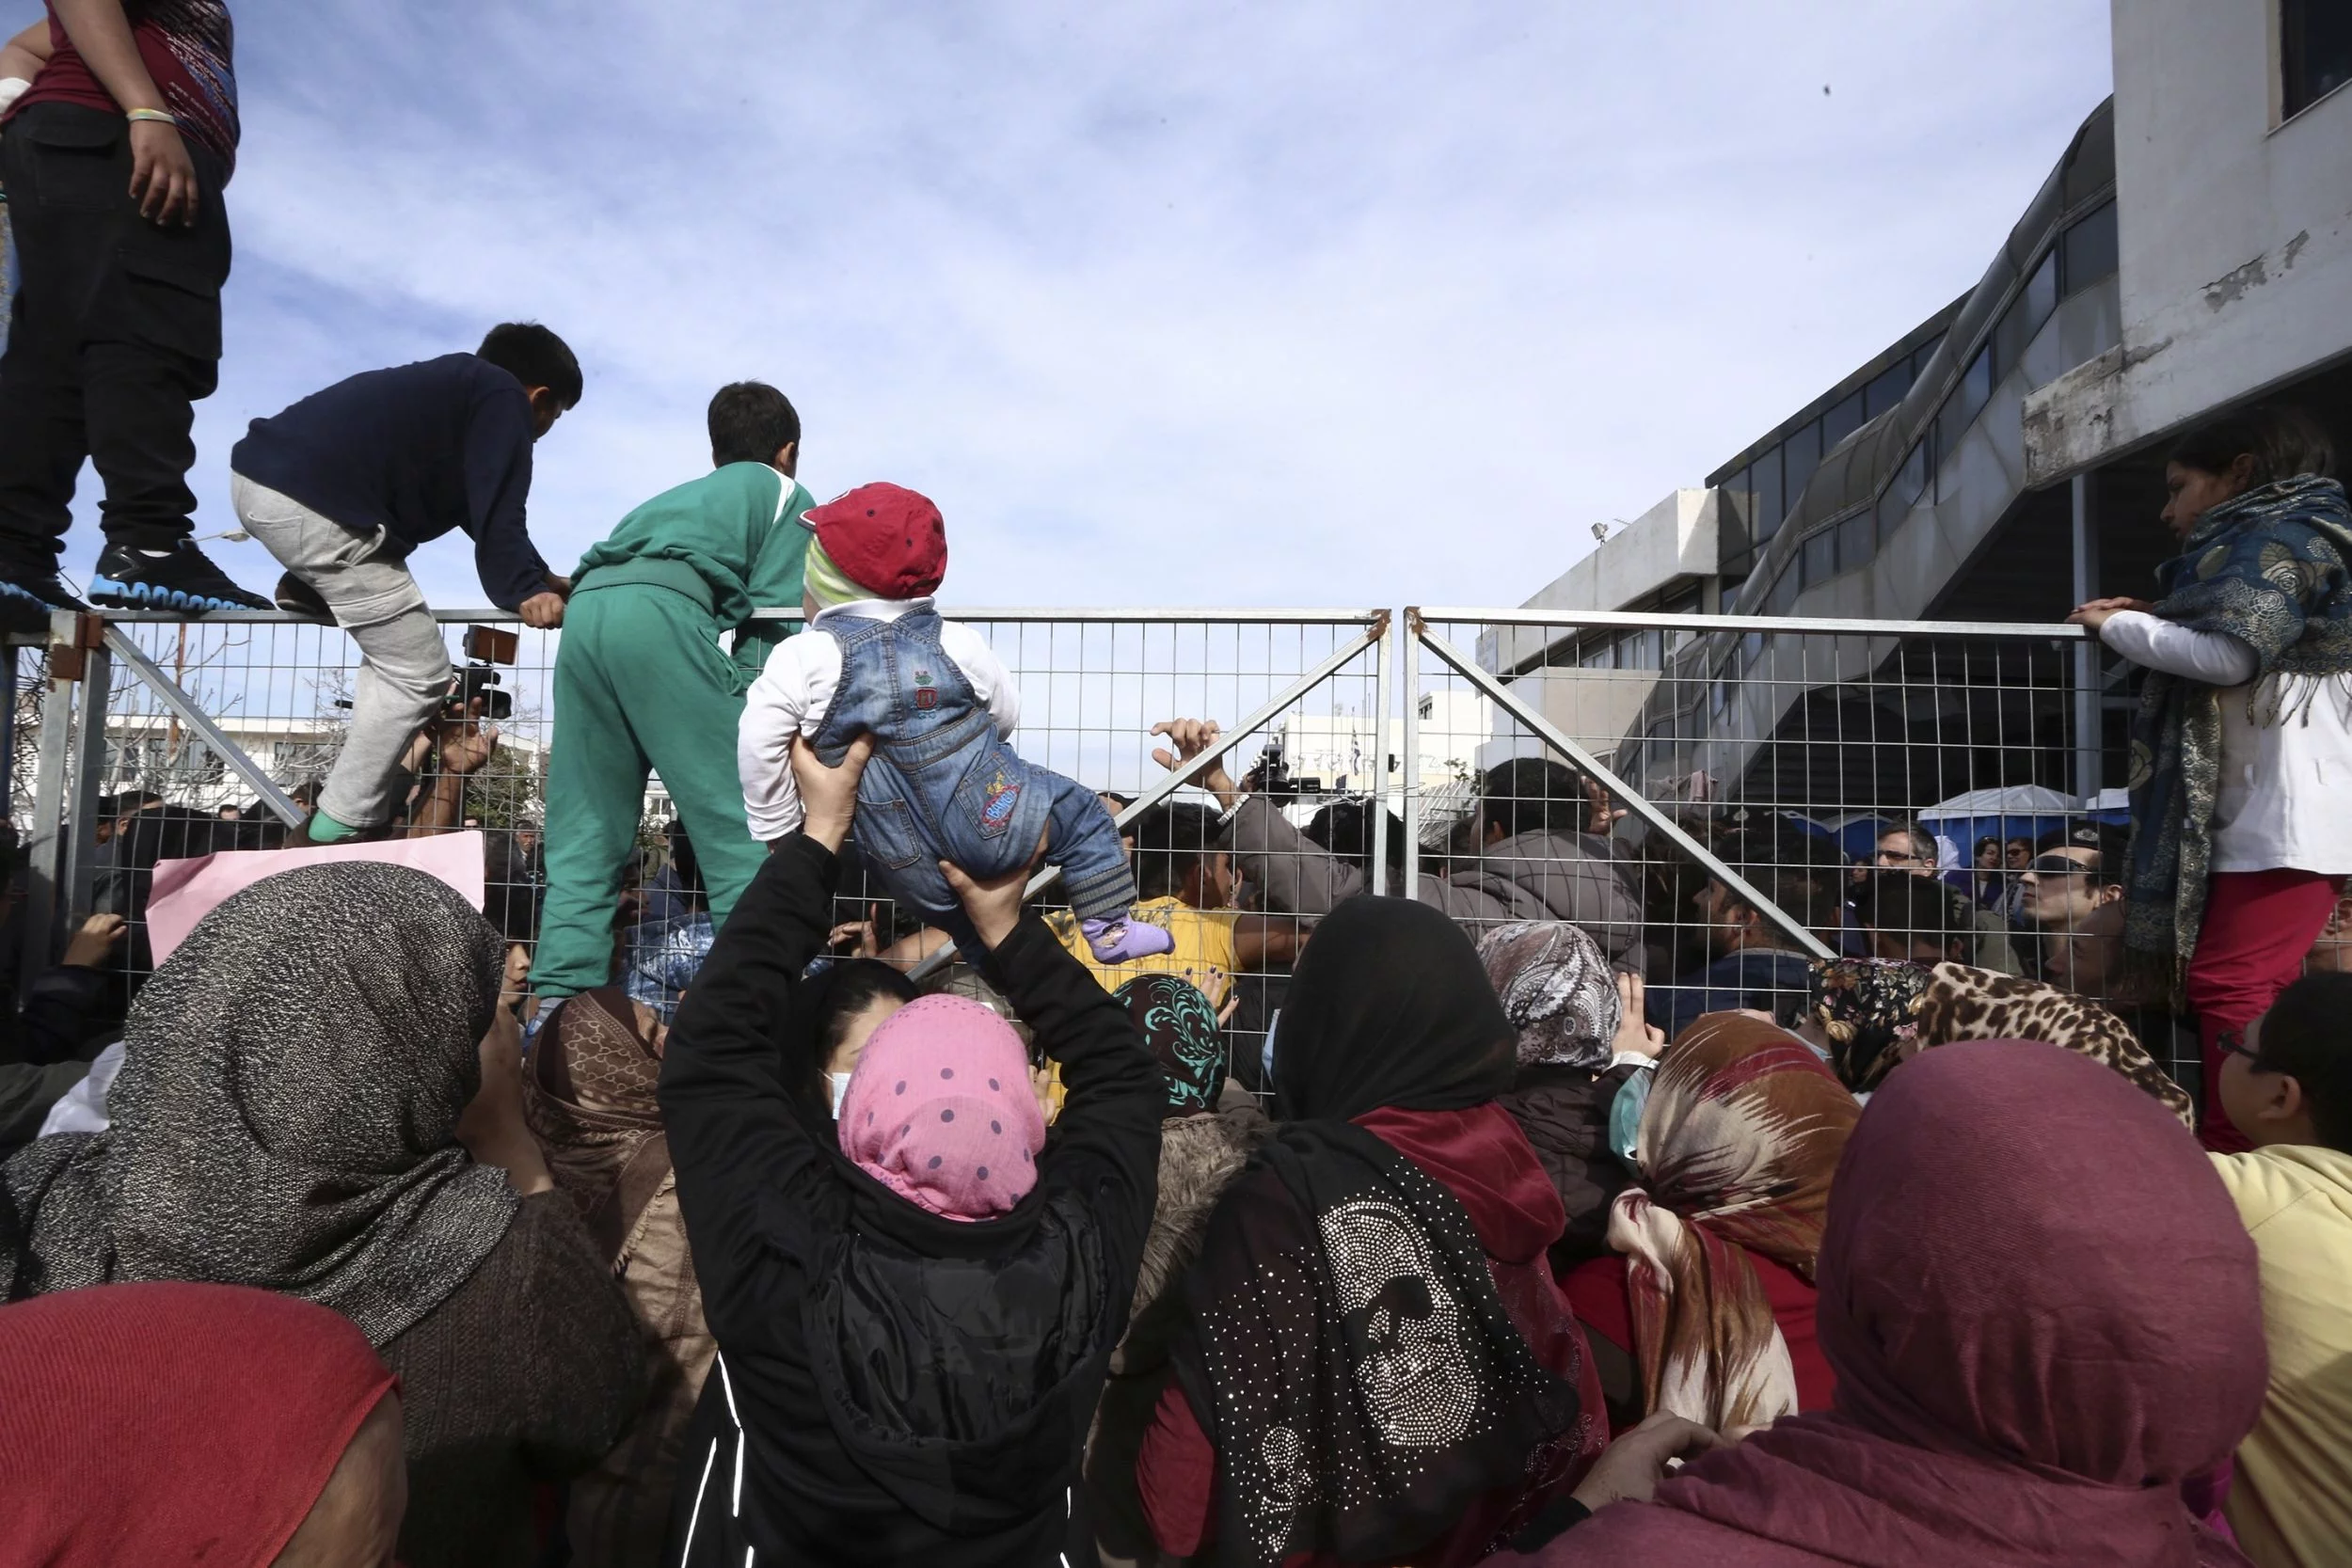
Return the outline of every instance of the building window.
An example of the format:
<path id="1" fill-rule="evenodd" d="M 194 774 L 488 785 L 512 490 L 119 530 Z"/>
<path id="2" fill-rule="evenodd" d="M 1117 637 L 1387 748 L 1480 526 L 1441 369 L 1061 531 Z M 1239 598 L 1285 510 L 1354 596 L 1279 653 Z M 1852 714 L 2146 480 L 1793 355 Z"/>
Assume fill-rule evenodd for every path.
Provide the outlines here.
<path id="1" fill-rule="evenodd" d="M 2055 249 L 2044 256 L 2002 317 L 1992 337 L 1993 356 L 1992 374 L 1994 381 L 2009 375 L 2022 362 L 2026 349 L 2054 310 L 2057 301 L 2057 253 Z"/>
<path id="2" fill-rule="evenodd" d="M 1910 387 L 1913 377 L 1913 360 L 1907 358 L 1888 368 L 1869 382 L 1864 391 L 1866 420 L 1875 418 L 1899 404 Z"/>
<path id="3" fill-rule="evenodd" d="M 1839 524 L 1836 531 L 1838 569 L 1841 573 L 1854 570 L 1869 563 L 1875 553 L 1874 514 L 1866 508 L 1851 515 Z"/>
<path id="4" fill-rule="evenodd" d="M 2283 117 L 2291 118 L 2352 79 L 2352 10 L 2340 0 L 2281 0 L 2280 29 Z"/>
<path id="5" fill-rule="evenodd" d="M 1804 584 L 1808 588 L 1826 582 L 1836 575 L 1836 532 L 1825 529 L 1804 539 L 1802 549 Z"/>
<path id="6" fill-rule="evenodd" d="M 1775 446 L 1756 459 L 1751 467 L 1754 488 L 1754 537 L 1758 546 L 1769 541 L 1776 531 L 1784 516 L 1781 448 Z"/>
<path id="7" fill-rule="evenodd" d="M 2070 296 L 2114 273 L 2118 264 L 2118 235 L 2115 205 L 2111 200 L 2067 230 L 2061 239 L 2061 293 Z"/>
<path id="8" fill-rule="evenodd" d="M 1783 443 L 1783 482 L 1788 512 L 1795 512 L 1804 488 L 1821 456 L 1820 428 L 1818 421 L 1811 421 L 1790 434 Z"/>

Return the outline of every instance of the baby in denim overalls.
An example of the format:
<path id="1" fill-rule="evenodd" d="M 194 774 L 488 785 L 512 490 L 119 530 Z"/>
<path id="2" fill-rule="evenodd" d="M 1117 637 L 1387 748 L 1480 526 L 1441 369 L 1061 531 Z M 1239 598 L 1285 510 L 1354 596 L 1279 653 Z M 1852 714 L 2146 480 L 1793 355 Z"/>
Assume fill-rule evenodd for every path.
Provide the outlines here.
<path id="1" fill-rule="evenodd" d="M 1019 693 L 1010 676 L 977 633 L 938 616 L 930 599 L 945 573 L 946 554 L 942 515 L 927 498 L 895 485 L 875 483 L 807 512 L 801 521 L 814 531 L 803 575 L 808 631 L 779 645 L 748 693 L 739 736 L 739 767 L 752 834 L 769 842 L 797 830 L 803 815 L 789 764 L 790 739 L 803 735 L 825 764 L 835 767 L 860 733 L 871 732 L 878 743 L 860 783 L 853 834 L 861 858 L 897 897 L 976 956 L 981 949 L 937 863 L 948 860 L 980 881 L 1027 865 L 1044 834 L 1046 862 L 1061 868 L 1065 894 L 1098 962 L 1120 963 L 1170 950 L 1169 932 L 1130 916 L 1137 890 L 1113 817 L 1090 788 L 1022 759 L 1005 740 L 1018 722 Z"/>

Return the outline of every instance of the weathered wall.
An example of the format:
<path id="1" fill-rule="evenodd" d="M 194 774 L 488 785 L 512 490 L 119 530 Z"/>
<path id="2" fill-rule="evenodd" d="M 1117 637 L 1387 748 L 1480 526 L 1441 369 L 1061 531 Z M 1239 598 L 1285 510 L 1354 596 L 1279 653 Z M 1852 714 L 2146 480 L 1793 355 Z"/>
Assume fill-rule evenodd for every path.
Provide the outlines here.
<path id="1" fill-rule="evenodd" d="M 2352 92 L 2339 92 L 2279 124 L 2274 0 L 2112 0 L 2122 342 L 2037 392 L 2025 405 L 2027 482 L 2044 483 L 2352 353 Z"/>

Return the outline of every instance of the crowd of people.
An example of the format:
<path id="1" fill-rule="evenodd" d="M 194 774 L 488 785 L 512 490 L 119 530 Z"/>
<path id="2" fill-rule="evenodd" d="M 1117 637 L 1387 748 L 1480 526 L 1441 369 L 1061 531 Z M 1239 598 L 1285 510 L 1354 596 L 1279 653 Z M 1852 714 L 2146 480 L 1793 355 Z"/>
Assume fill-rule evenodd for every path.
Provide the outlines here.
<path id="1" fill-rule="evenodd" d="M 580 363 L 547 327 L 507 323 L 471 353 L 355 375 L 256 425 L 230 459 L 239 520 L 285 565 L 278 603 L 346 630 L 363 657 L 348 738 L 294 827 L 130 791 L 98 807 L 97 908 L 0 1021 L 0 1561 L 461 1565 L 1217 1563 L 2330 1564 L 2352 1551 L 2352 978 L 2337 957 L 2352 845 L 2327 784 L 2352 763 L 2352 524 L 2325 438 L 2290 410 L 2249 409 L 2185 438 L 2167 467 L 2179 555 L 2153 601 L 2094 600 L 2073 617 L 2143 672 L 2129 827 L 2072 820 L 2028 842 L 1987 838 L 1948 872 L 1927 828 L 1890 816 L 1863 864 L 1813 825 L 1757 808 L 1691 817 L 1699 855 L 1646 846 L 1590 779 L 1554 760 L 1502 763 L 1415 884 L 1371 862 L 1366 801 L 1297 816 L 1232 770 L 1215 721 L 1169 718 L 1156 756 L 1200 790 L 1138 811 L 1020 756 L 1017 686 L 975 632 L 937 614 L 947 531 L 929 499 L 882 483 L 818 504 L 799 483 L 800 415 L 774 387 L 737 381 L 710 403 L 711 467 L 634 509 L 564 577 L 525 530 L 532 447 L 583 394 Z M 200 612 L 254 604 L 189 544 L 187 409 L 214 374 L 235 115 L 227 10 L 219 0 L 61 0 L 0 53 L 0 161 L 24 272 L 0 374 L 0 597 L 38 613 L 78 605 L 55 571 L 73 475 L 89 456 L 108 487 L 97 600 Z M 462 830 L 495 736 L 405 563 L 415 547 L 463 531 L 495 601 L 562 640 L 545 817 L 485 833 L 482 898 L 380 847 Z M 148 945 L 160 863 L 293 848 L 298 862 L 218 896 L 173 946 Z M 2201 1068 L 2183 1085 L 2132 1018 L 2193 1019 Z M 636 815 L 657 769 L 679 815 L 648 864 Z"/>

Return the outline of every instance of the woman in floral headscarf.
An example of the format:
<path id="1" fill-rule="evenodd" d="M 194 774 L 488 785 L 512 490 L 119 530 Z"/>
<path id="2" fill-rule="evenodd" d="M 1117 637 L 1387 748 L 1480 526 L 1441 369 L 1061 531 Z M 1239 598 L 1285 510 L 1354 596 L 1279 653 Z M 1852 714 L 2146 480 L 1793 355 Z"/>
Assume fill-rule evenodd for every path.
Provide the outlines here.
<path id="1" fill-rule="evenodd" d="M 2094 599 L 2068 616 L 2147 673 L 2133 733 L 2130 789 L 2134 831 L 2125 879 L 2125 948 L 2170 968 L 2185 959 L 2181 990 L 2201 1024 L 2205 1085 L 2203 1141 L 2225 1153 L 2248 1147 L 2218 1107 L 2223 1035 L 2250 1022 L 2296 977 L 2352 868 L 2352 821 L 2337 799 L 2352 769 L 2352 516 L 2327 436 L 2302 413 L 2271 405 L 2229 414 L 2192 433 L 2169 454 L 2163 518 L 2183 547 L 2157 574 L 2162 600 Z"/>
<path id="2" fill-rule="evenodd" d="M 1606 1375 L 1605 1339 L 1631 1354 L 1639 1373 L 1631 1397 L 1608 1389 L 1614 1430 L 1663 1410 L 1733 1437 L 1797 1410 L 1827 1408 L 1834 1380 L 1814 1338 L 1815 1272 L 1831 1180 L 1861 1108 L 1806 1044 L 1768 1022 L 1735 1012 L 1703 1016 L 1665 1054 L 1643 1114 L 1637 1147 L 1642 1177 L 1615 1198 L 1608 1239 L 1616 1255 L 1580 1266 L 1566 1286 Z"/>

